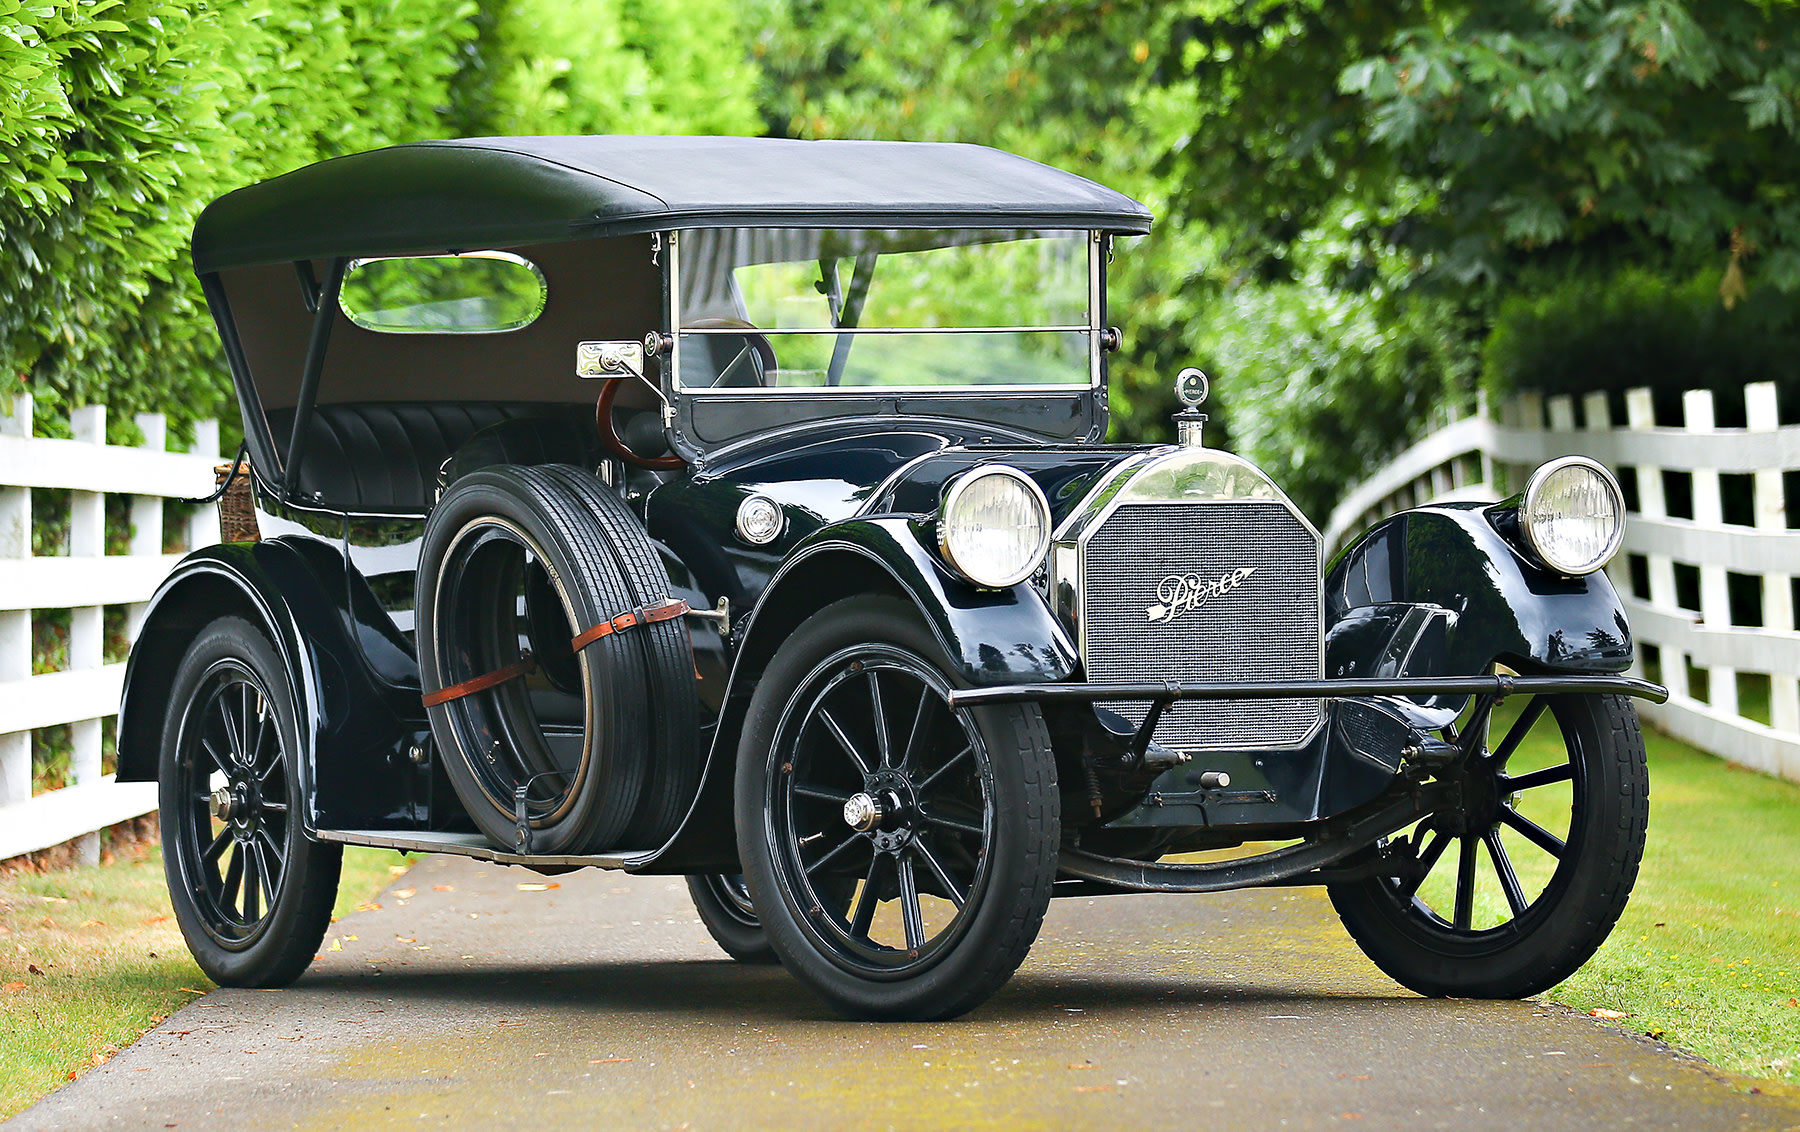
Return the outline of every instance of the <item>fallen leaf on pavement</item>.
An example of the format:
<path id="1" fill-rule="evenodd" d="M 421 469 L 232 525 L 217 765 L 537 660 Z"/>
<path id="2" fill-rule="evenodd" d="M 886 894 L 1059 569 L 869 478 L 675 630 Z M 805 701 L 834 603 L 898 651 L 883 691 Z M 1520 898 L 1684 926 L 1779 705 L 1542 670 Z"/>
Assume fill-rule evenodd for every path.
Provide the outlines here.
<path id="1" fill-rule="evenodd" d="M 343 949 L 342 939 L 333 939 L 327 949 L 330 952 L 341 952 Z"/>
<path id="2" fill-rule="evenodd" d="M 608 1058 L 589 1060 L 588 1064 L 602 1064 L 623 1063 L 632 1061 L 632 1058 L 624 1057 L 614 1057 Z"/>
<path id="3" fill-rule="evenodd" d="M 451 892 L 455 891 L 454 886 L 441 884 L 439 885 L 434 885 L 432 890 L 442 892 Z"/>
<path id="4" fill-rule="evenodd" d="M 1595 1008 L 1588 1012 L 1589 1016 L 1603 1020 L 1621 1020 L 1632 1016 L 1627 1012 L 1604 1008 Z"/>
<path id="5" fill-rule="evenodd" d="M 560 888 L 560 883 L 555 883 L 523 882 L 516 885 L 518 891 L 543 891 Z"/>
<path id="6" fill-rule="evenodd" d="M 178 988 L 180 991 L 192 994 L 203 995 L 207 993 L 206 991 L 187 987 L 186 986 Z"/>
<path id="7" fill-rule="evenodd" d="M 398 890 L 394 893 L 396 897 L 403 900 L 412 898 L 416 893 L 416 888 L 407 888 L 409 889 Z"/>

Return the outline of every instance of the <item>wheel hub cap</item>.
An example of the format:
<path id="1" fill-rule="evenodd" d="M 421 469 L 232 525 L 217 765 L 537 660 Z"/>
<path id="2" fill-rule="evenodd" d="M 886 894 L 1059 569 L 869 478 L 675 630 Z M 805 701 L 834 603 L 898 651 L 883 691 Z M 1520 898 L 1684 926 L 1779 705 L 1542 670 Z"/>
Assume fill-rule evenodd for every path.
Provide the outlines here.
<path id="1" fill-rule="evenodd" d="M 220 787 L 209 796 L 209 806 L 213 817 L 222 822 L 231 822 L 241 810 L 241 800 L 231 787 Z"/>
<path id="2" fill-rule="evenodd" d="M 843 816 L 846 824 L 859 832 L 870 832 L 878 827 L 883 816 L 883 812 L 878 801 L 865 791 L 852 795 L 843 805 Z"/>

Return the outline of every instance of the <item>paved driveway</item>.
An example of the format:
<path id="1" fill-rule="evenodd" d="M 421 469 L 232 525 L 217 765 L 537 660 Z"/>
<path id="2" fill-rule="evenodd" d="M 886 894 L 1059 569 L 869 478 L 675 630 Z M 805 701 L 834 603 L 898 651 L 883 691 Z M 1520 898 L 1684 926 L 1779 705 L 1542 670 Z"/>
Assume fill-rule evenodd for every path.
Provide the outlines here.
<path id="1" fill-rule="evenodd" d="M 1310 890 L 1243 892 L 1217 897 L 1120 897 L 1056 901 L 1033 955 L 1002 994 L 964 1021 L 929 1025 L 867 1025 L 838 1020 L 778 969 L 741 967 L 722 958 L 695 919 L 680 879 L 586 872 L 553 878 L 450 858 L 428 858 L 380 898 L 381 907 L 340 921 L 314 969 L 292 988 L 273 992 L 218 990 L 183 1009 L 134 1046 L 6 1125 L 6 1132 L 46 1129 L 789 1128 L 1051 1127 L 1460 1129 L 1647 1128 L 1800 1128 L 1800 1101 L 1736 1092 L 1703 1065 L 1553 1006 L 1420 1000 L 1387 981 L 1354 950 L 1321 895 Z"/>

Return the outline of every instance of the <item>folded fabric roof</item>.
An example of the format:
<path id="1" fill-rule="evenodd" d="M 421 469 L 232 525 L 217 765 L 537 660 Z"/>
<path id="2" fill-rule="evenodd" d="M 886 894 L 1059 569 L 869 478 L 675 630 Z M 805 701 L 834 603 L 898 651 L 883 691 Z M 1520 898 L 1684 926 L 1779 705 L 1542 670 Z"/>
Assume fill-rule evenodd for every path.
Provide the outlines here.
<path id="1" fill-rule="evenodd" d="M 697 227 L 958 227 L 1088 228 L 1123 233 L 1148 232 L 1152 216 L 1141 203 L 1090 180 L 994 149 L 968 144 L 682 136 L 535 136 L 446 140 L 399 145 L 320 162 L 225 195 L 209 205 L 196 223 L 192 247 L 196 272 L 301 259 L 464 250 Z"/>

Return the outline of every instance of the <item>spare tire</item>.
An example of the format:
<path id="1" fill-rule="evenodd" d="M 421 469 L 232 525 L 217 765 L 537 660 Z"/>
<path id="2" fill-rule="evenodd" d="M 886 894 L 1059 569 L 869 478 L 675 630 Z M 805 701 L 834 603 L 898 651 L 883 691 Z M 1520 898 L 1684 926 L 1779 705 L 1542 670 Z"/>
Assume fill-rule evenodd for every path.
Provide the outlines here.
<path id="1" fill-rule="evenodd" d="M 498 843 L 536 855 L 594 854 L 632 840 L 634 848 L 653 847 L 672 832 L 665 774 L 651 775 L 654 685 L 669 672 L 666 660 L 651 669 L 649 629 L 680 628 L 679 619 L 606 634 L 573 651 L 575 636 L 647 604 L 636 596 L 643 584 L 627 579 L 612 541 L 618 537 L 648 546 L 648 538 L 615 496 L 594 492 L 617 510 L 598 517 L 593 498 L 548 469 L 503 465 L 474 472 L 452 483 L 427 520 L 418 578 L 417 635 L 421 676 L 432 732 L 453 787 L 477 826 Z M 691 689 L 691 662 L 679 670 Z M 523 822 L 515 800 L 523 789 Z"/>
<path id="2" fill-rule="evenodd" d="M 692 645 L 685 619 L 677 618 L 638 626 L 626 635 L 642 646 L 649 679 L 649 724 L 651 759 L 638 811 L 623 837 L 626 845 L 658 847 L 674 834 L 697 793 L 704 754 L 700 742 L 698 693 Z M 651 608 L 668 601 L 673 587 L 658 551 L 640 522 L 617 494 L 586 469 L 566 464 L 551 464 L 539 469 L 573 492 L 599 527 L 638 608 Z"/>

